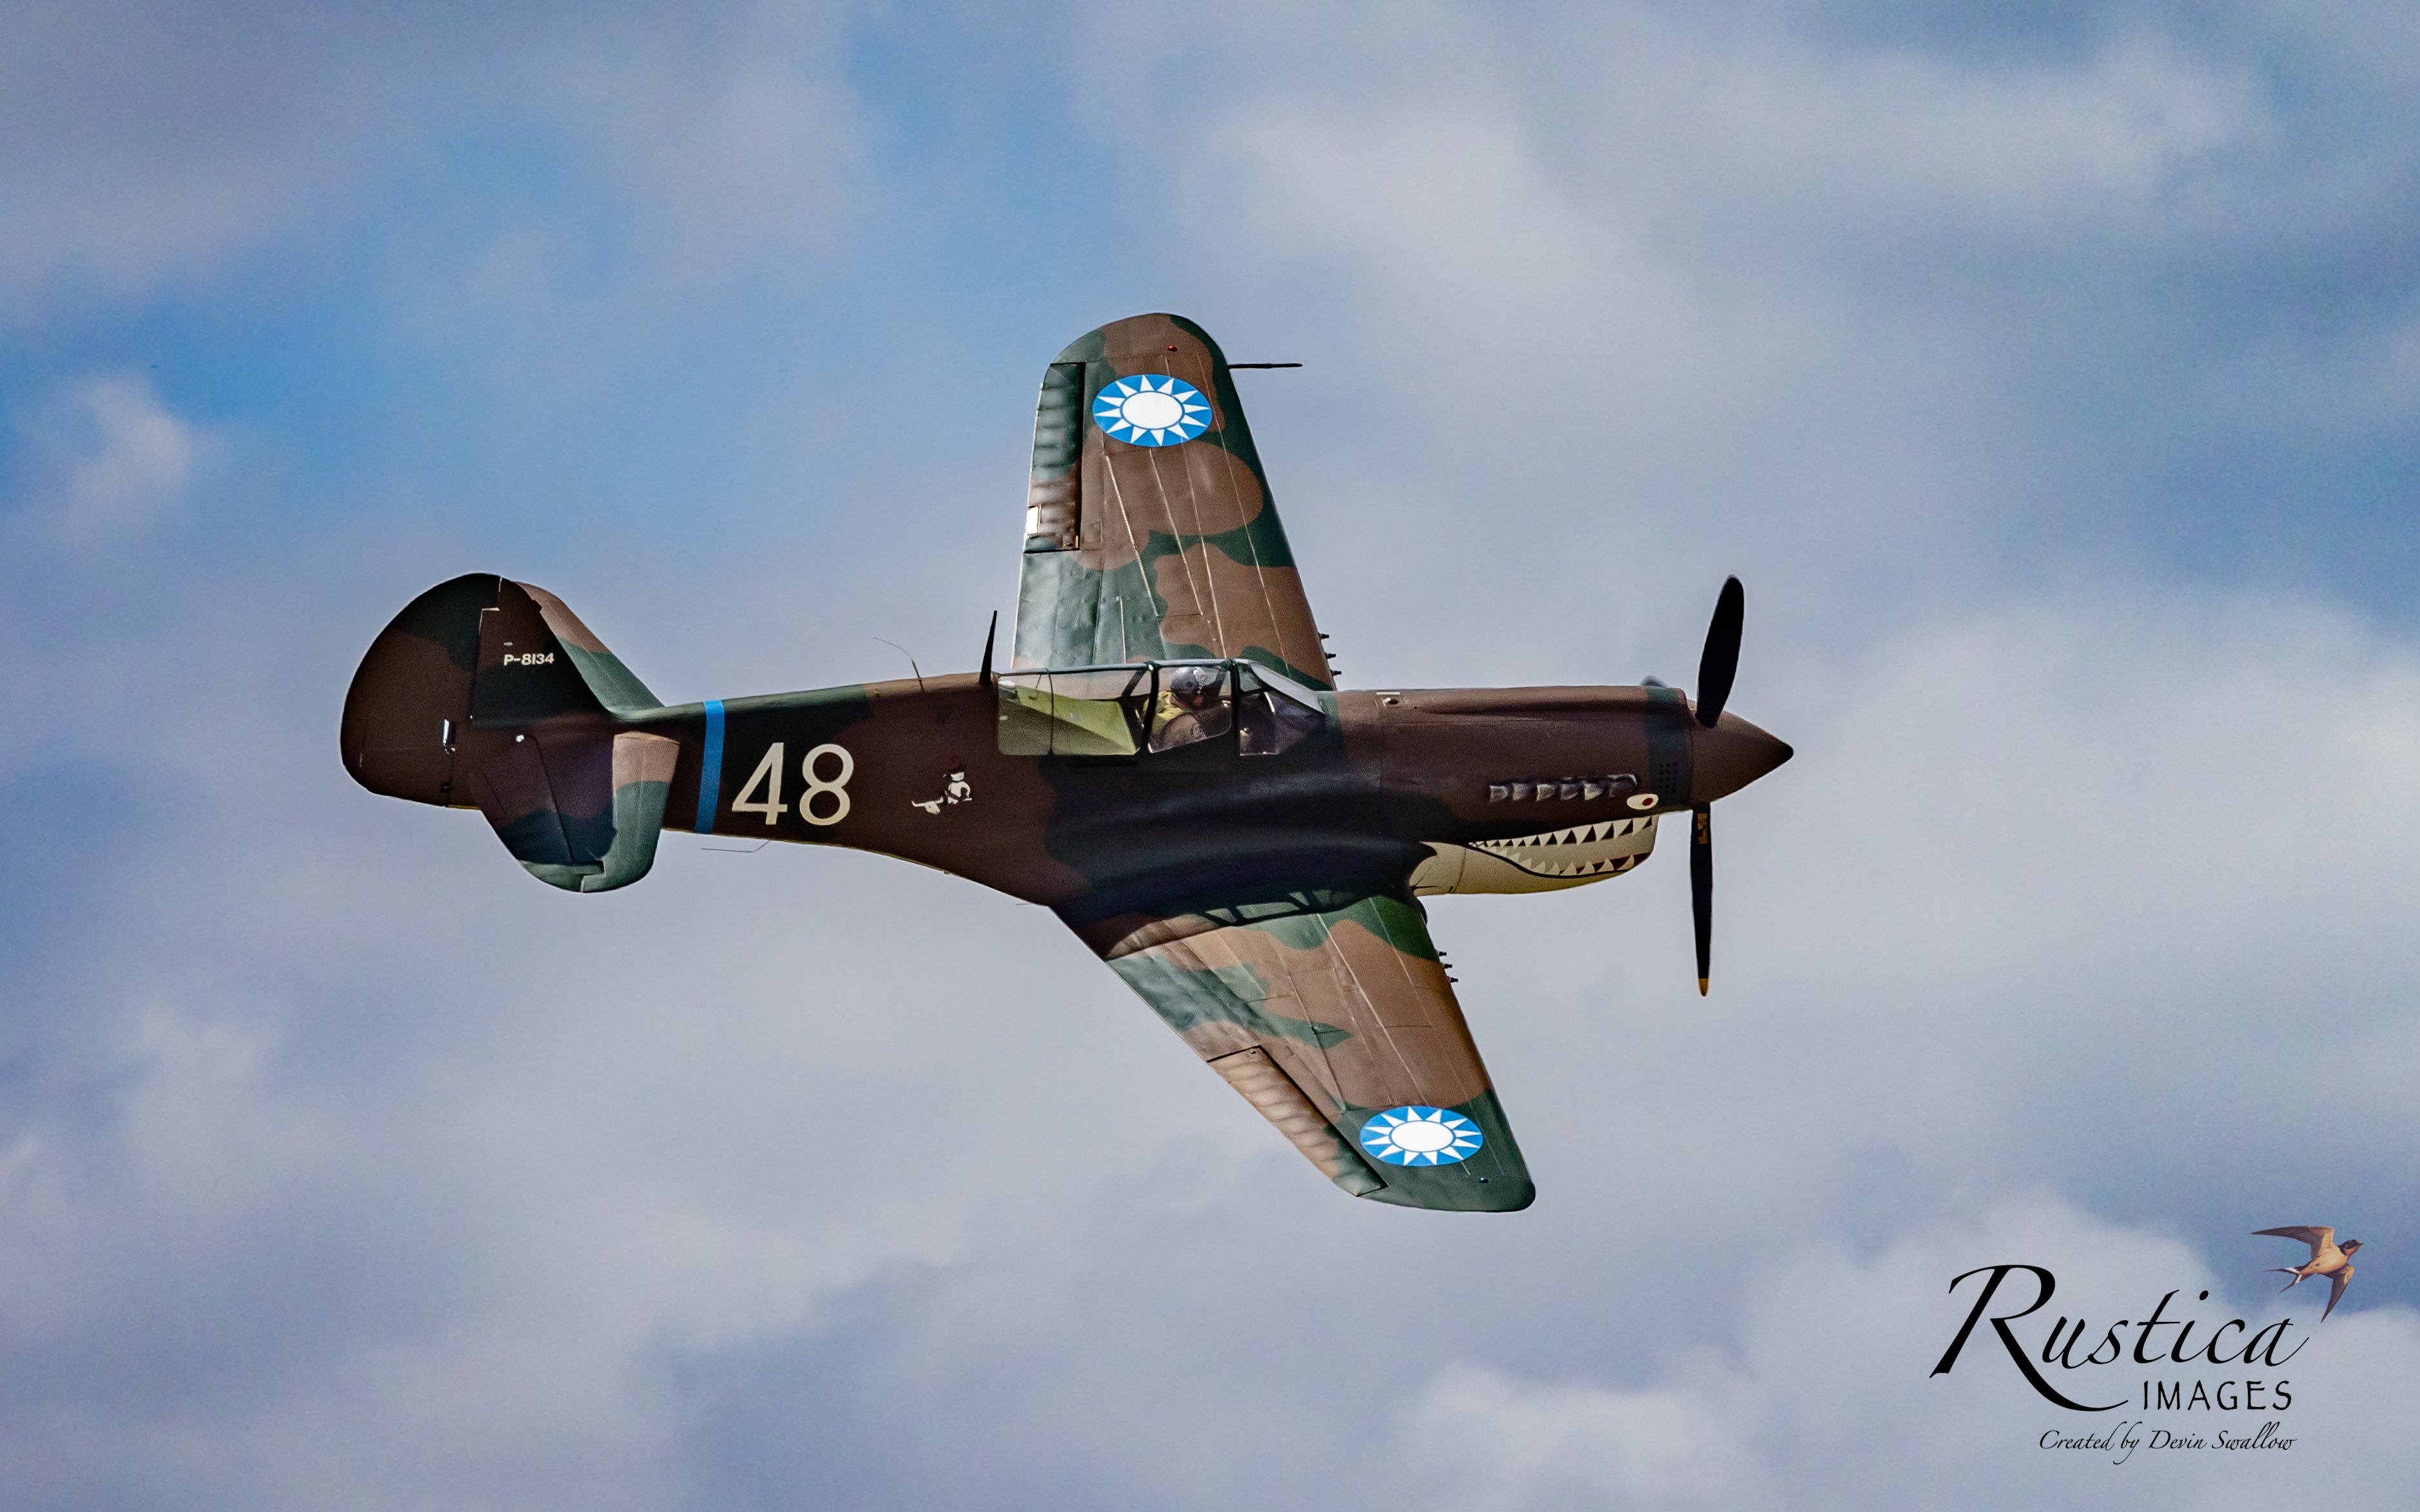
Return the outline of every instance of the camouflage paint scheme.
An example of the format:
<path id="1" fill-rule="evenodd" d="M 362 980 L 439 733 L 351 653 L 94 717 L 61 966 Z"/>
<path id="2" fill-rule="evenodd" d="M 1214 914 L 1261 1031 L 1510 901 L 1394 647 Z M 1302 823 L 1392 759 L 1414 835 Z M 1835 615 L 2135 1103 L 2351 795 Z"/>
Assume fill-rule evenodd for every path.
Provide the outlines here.
<path id="1" fill-rule="evenodd" d="M 525 870 L 566 891 L 608 891 L 645 874 L 662 828 L 845 846 L 932 866 L 1050 908 L 1192 1047 L 1339 1187 L 1377 1201 L 1430 1209 L 1505 1211 L 1528 1206 L 1535 1190 L 1429 930 L 1421 895 L 1574 887 L 1627 872 L 1651 852 L 1659 815 L 1731 793 L 1788 759 L 1790 748 L 1729 713 L 1704 728 L 1681 692 L 1661 687 L 1348 691 L 1336 688 L 1223 354 L 1188 320 L 1156 314 L 1116 322 L 1072 344 L 1047 369 L 1039 404 L 1011 668 L 959 674 L 665 707 L 552 594 L 489 574 L 460 577 L 420 594 L 375 640 L 348 694 L 340 740 L 346 769 L 372 792 L 443 807 L 479 809 Z M 1234 679 L 1256 675 L 1295 719 L 1280 749 L 1260 725 L 1154 750 L 1176 672 L 1166 661 L 1203 662 L 1225 684 L 1235 723 L 1251 720 Z M 1104 386 L 1134 374 L 1184 379 L 1208 400 L 1208 424 L 1196 439 L 1148 447 L 1113 439 L 1090 417 Z M 1447 1109 L 1477 1125 L 1481 1146 L 1463 1160 L 1397 1165 L 1364 1153 L 1368 1120 L 1404 1106 Z M 1125 704 L 1073 702 L 1085 679 L 1026 673 L 1113 663 L 1145 679 Z M 1132 750 L 1059 755 L 1021 735 L 1039 708 L 1063 738 L 1119 745 L 1118 709 L 1131 710 Z"/>
<path id="2" fill-rule="evenodd" d="M 1076 667 L 1171 657 L 1236 656 L 1261 663 L 1311 688 L 1334 686 L 1226 361 L 1206 333 L 1182 317 L 1156 314 L 1120 321 L 1071 344 L 1047 370 L 1037 413 L 1013 666 Z M 1114 379 L 1140 375 L 1171 376 L 1192 384 L 1213 407 L 1208 429 L 1191 443 L 1153 447 L 1114 440 L 1089 419 L 1102 389 Z"/>

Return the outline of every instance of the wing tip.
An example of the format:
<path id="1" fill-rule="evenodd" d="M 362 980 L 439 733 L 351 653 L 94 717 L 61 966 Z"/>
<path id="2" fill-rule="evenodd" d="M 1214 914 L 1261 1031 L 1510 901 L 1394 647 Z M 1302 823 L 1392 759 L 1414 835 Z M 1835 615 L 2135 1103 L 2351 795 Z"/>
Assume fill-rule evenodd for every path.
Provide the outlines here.
<path id="1" fill-rule="evenodd" d="M 1481 1178 L 1449 1185 L 1433 1185 L 1424 1181 L 1417 1186 L 1387 1184 L 1377 1190 L 1355 1194 L 1366 1199 L 1391 1206 L 1428 1211 L 1488 1212 L 1509 1212 L 1526 1210 L 1536 1200 L 1535 1183 L 1525 1174 Z"/>

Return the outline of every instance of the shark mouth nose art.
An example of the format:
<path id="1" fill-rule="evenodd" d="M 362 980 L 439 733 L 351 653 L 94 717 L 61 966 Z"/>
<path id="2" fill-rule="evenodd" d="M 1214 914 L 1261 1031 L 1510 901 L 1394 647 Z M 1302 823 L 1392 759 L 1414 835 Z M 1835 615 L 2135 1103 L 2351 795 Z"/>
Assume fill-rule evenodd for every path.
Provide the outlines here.
<path id="1" fill-rule="evenodd" d="M 1617 874 L 1634 868 L 1652 852 L 1657 818 L 1649 816 L 1582 825 L 1517 838 L 1472 842 L 1472 848 L 1502 859 L 1534 875 L 1567 878 Z"/>

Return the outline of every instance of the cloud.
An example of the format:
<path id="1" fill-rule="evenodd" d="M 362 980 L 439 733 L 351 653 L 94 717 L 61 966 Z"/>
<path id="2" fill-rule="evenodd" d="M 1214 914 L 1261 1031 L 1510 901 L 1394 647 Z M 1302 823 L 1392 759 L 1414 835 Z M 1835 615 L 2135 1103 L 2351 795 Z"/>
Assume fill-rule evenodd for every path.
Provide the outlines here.
<path id="1" fill-rule="evenodd" d="M 579 218 L 582 196 L 603 191 L 620 199 L 606 214 L 669 259 L 664 272 L 702 261 L 720 272 L 737 256 L 830 250 L 859 208 L 845 168 L 856 152 L 855 103 L 830 64 L 848 8 L 729 8 L 669 18 L 634 7 L 427 8 L 408 15 L 277 1 L 201 10 L 128 0 L 70 7 L 22 2 L 0 9 L 0 172 L 12 187 L 11 213 L 0 230 L 0 317 L 24 322 L 210 282 L 245 258 L 286 259 L 298 245 L 318 254 L 287 268 L 288 282 L 320 283 L 348 266 L 348 246 L 388 198 L 439 193 L 439 218 L 458 237 L 462 211 L 504 223 L 489 235 L 530 234 L 531 224 Z M 566 242 L 549 256 L 596 252 Z"/>
<path id="2" fill-rule="evenodd" d="M 1931 1380 L 1968 1265 L 2032 1257 L 2095 1315 L 2134 1308 L 2150 1275 L 2258 1308 L 2257 1226 L 2334 1219 L 2375 1246 L 2315 1361 L 2308 1446 L 2331 1482 L 2395 1505 L 2420 1481 L 2395 1413 L 2420 1353 L 2398 1266 L 2412 1200 L 2407 858 L 2419 837 L 2420 664 L 2399 603 L 2369 610 L 2335 567 L 2281 583 L 2250 505 L 2176 484 L 2179 454 L 2288 471 L 2316 445 L 2407 477 L 2411 332 L 2401 73 L 2365 19 L 2211 30 L 2139 16 L 1974 39 L 1900 15 L 1847 35 L 1806 7 L 1743 19 L 1442 7 L 1237 8 L 1214 32 L 1125 7 L 1035 34 L 755 8 L 653 16 L 438 11 L 418 29 L 266 7 L 198 40 L 191 17 L 11 15 L 25 118 L 0 161 L 35 164 L 0 283 L 34 343 L 11 497 L 111 550 L 0 553 L 0 702 L 27 712 L 0 756 L 0 1337 L 23 1388 L 0 1400 L 0 1468 L 31 1505 L 1281 1505 L 1465 1499 L 1476 1505 L 2245 1504 L 2314 1470 L 2047 1461 L 2035 1396 L 1987 1353 Z M 1752 592 L 1737 709 L 1797 744 L 1797 761 L 1723 806 L 1715 996 L 1694 995 L 1682 856 L 1569 895 L 1438 901 L 1434 919 L 1543 1193 L 1517 1219 L 1458 1223 L 1336 1195 L 1045 914 L 877 857 L 787 849 L 712 856 L 675 839 L 644 888 L 567 898 L 523 877 L 478 820 L 373 800 L 337 770 L 333 724 L 361 647 L 417 588 L 491 565 L 556 588 L 668 697 L 904 672 L 875 634 L 968 667 L 1014 559 L 1032 380 L 1059 340 L 1146 301 L 1200 314 L 1237 353 L 1311 364 L 1248 381 L 1289 532 L 1356 687 L 1684 678 L 1722 571 Z M 246 509 L 199 508 L 239 436 L 292 466 L 246 469 Z M 2213 550 L 2190 569 L 2138 526 L 2165 499 Z M 2352 500 L 2346 534 L 2391 572 L 2396 516 Z M 163 398 L 124 355 L 165 344 L 183 356 Z"/>
<path id="3" fill-rule="evenodd" d="M 17 489 L 33 501 L 20 509 L 20 518 L 73 542 L 88 543 L 124 538 L 147 529 L 182 501 L 213 450 L 212 437 L 167 409 L 146 376 L 120 372 L 73 382 L 33 416 L 20 418 L 19 429 L 25 441 L 25 467 Z"/>
<path id="4" fill-rule="evenodd" d="M 1808 239 L 1946 245 L 1962 239 L 2063 243 L 2077 236 L 2165 244 L 2195 222 L 2189 189 L 2240 171 L 2279 131 L 2253 76 L 2233 63 L 2202 59 L 2155 32 L 2125 33 L 2078 56 L 1980 63 L 1904 46 L 1824 50 L 1665 20 L 1627 7 L 1577 19 L 1565 47 L 1513 50 L 1501 32 L 1431 16 L 1389 44 L 1419 58 L 1426 87 L 1407 89 L 1390 73 L 1284 69 L 1247 99 L 1214 107 L 1205 127 L 1212 163 L 1232 157 L 1253 177 L 1234 193 L 1261 225 L 1344 239 L 1355 259 L 1385 274 L 1400 266 L 1465 269 L 1461 282 L 1545 298 L 1576 296 L 1591 259 L 1534 266 L 1503 259 L 1436 261 L 1454 248 L 1535 240 L 1568 245 L 1636 239 L 1677 258 L 1707 254 L 1700 233 L 1727 232 L 1729 259 L 1764 235 Z M 1302 50 L 1307 59 L 1343 46 L 1332 35 Z"/>
<path id="5" fill-rule="evenodd" d="M 828 258 L 840 249 L 865 209 L 862 109 L 838 68 L 843 17 L 806 9 L 767 8 L 709 18 L 694 27 L 623 25 L 568 46 L 549 73 L 562 129 L 629 203 L 629 224 L 649 240 L 668 274 L 695 279 L 702 270 L 720 273 L 771 258 Z"/>
<path id="6" fill-rule="evenodd" d="M 389 97 L 385 80 L 346 43 L 347 27 L 276 6 L 226 7 L 206 12 L 140 3 L 72 7 L 19 3 L 0 11 L 0 175 L 11 184 L 11 211 L 0 232 L 0 314 L 23 317 L 65 300 L 70 306 L 145 294 L 163 280 L 194 273 L 271 231 L 290 228 L 339 183 L 349 157 Z"/>
<path id="7" fill-rule="evenodd" d="M 2253 1502 L 2307 1483 L 2317 1464 L 2390 1497 L 2420 1465 L 2392 1428 L 2389 1403 L 2420 1382 L 2420 1318 L 2401 1305 L 2318 1320 L 2319 1307 L 2259 1294 L 2240 1265 L 2218 1268 L 2170 1237 L 2102 1219 L 2040 1194 L 1905 1228 L 1865 1254 L 1822 1243 L 1775 1254 L 1744 1279 L 1736 1342 L 1686 1352 L 1635 1386 L 1539 1380 L 1462 1362 L 1440 1368 L 1405 1408 L 1396 1444 L 1441 1498 L 1491 1510 L 1573 1505 L 1776 1507 L 1863 1504 L 2036 1505 L 2052 1487 L 2060 1505 L 2192 1507 Z M 2073 1372 L 2046 1367 L 2055 1388 L 2106 1397 L 2137 1393 L 2143 1380 L 2202 1381 L 2259 1378 L 2267 1402 L 2282 1378 L 2292 1405 L 2266 1412 L 2068 1412 L 2034 1395 L 1984 1321 L 1946 1375 L 1931 1374 L 1974 1304 L 1981 1276 L 1952 1293 L 1948 1281 L 1975 1268 L 2015 1261 L 2051 1270 L 2056 1288 L 2043 1314 L 2014 1325 L 2030 1346 L 2046 1336 L 2053 1317 L 2090 1319 L 2092 1341 L 2119 1318 L 2142 1318 L 2171 1290 L 2164 1319 L 2199 1319 L 2195 1349 L 2232 1317 L 2263 1328 L 2291 1315 L 2288 1347 L 2304 1346 L 2284 1368 L 2116 1365 Z M 2154 1428 L 2187 1437 L 2247 1436 L 2273 1420 L 2294 1447 L 2278 1452 L 2155 1447 Z M 2133 1426 L 2144 1443 L 2128 1463 L 2110 1453 L 2042 1448 L 2045 1431 L 2074 1439 Z M 2020 1274 L 1990 1317 L 2024 1306 L 2035 1283 Z"/>
<path id="8" fill-rule="evenodd" d="M 1345 1200 L 1319 1180 L 1046 916 L 877 857 L 808 852 L 714 857 L 671 842 L 659 874 L 627 895 L 566 899 L 521 877 L 475 818 L 376 802 L 346 784 L 323 748 L 352 650 L 334 636 L 382 576 L 368 551 L 316 579 L 258 563 L 296 618 L 166 619 L 147 651 L 163 698 L 132 707 L 66 685 L 64 725 L 108 713 L 94 744 L 145 754 L 112 791 L 164 795 L 77 935 L 145 941 L 12 987 L 54 1000 L 17 1061 L 40 1067 L 9 1133 L 0 1322 L 15 1356 L 54 1363 L 0 1435 L 61 1488 L 178 1486 L 189 1505 L 388 1504 L 509 1481 L 609 1506 L 773 1498 L 808 1483 L 870 1504 L 974 1494 L 1058 1504 L 1312 1503 L 1443 1486 L 1478 1504 L 1830 1504 L 1877 1485 L 1943 1498 L 1994 1463 L 2020 1502 L 2045 1484 L 2027 1393 L 1975 1362 L 1926 1381 L 1958 1308 L 1947 1276 L 2008 1257 L 2052 1265 L 2079 1307 L 2122 1317 L 2148 1274 L 2259 1305 L 2240 1276 L 2268 1255 L 2174 1235 L 2402 1211 L 2408 1176 L 2392 1160 L 2274 1139 L 2276 1109 L 2355 1100 L 2378 1150 L 2398 1149 L 2401 1007 L 2392 882 L 2420 815 L 2397 790 L 2420 728 L 2412 653 L 2328 611 L 2251 599 L 2050 607 L 1915 627 L 1834 675 L 1778 653 L 1739 702 L 1800 744 L 1800 760 L 1726 806 L 1717 998 L 1694 997 L 1675 861 L 1559 899 L 1439 901 L 1433 915 L 1543 1189 L 1539 1209 L 1510 1223 L 1451 1225 Z M 2342 766 L 2305 797 L 2239 810 L 2275 709 L 2301 698 L 2337 713 L 2314 734 Z M 762 602 L 745 592 L 608 603 L 574 592 L 580 611 L 651 671 L 659 615 L 739 625 Z M 2329 1324 L 2392 1401 L 2414 1356 L 2384 1267 Z M 2394 1489 L 2410 1473 L 2334 1376 L 2326 1443 Z M 2336 981 L 2325 1019 L 2278 1035 L 2279 984 Z M 2369 816 L 2320 855 L 2304 839 L 2332 806 Z M 36 872 L 58 866 L 72 828 L 23 856 Z M 1471 631 L 1513 655 L 1481 603 Z M 255 710 L 230 745 L 219 707 Z"/>
<path id="9" fill-rule="evenodd" d="M 2374 192 L 2420 162 L 2420 144 L 2374 79 L 2317 83 L 2303 37 L 2260 67 L 2240 35 L 2107 15 L 2043 41 L 2023 26 L 2003 46 L 1948 46 L 1918 26 L 1745 25 L 1624 8 L 1490 25 L 1458 7 L 1427 7 L 1372 39 L 1332 13 L 1309 11 L 1236 39 L 1224 59 L 1250 86 L 1203 92 L 1196 164 L 1180 182 L 1186 242 L 1249 311 L 1320 359 L 1300 378 L 1332 425 L 1373 426 L 1409 392 L 1454 424 L 1393 438 L 1321 482 L 1482 549 L 1552 536 L 1558 563 L 1520 564 L 1556 600 L 1589 592 L 1583 564 L 1642 553 L 1690 563 L 1709 585 L 1770 542 L 1777 564 L 1826 559 L 1835 616 L 1905 592 L 2064 574 L 2081 558 L 2128 549 L 2300 583 L 2411 549 L 2381 478 L 2408 442 L 2413 413 L 2398 342 L 2414 304 L 2402 198 Z M 1196 65 L 1140 26 L 1120 33 L 1122 78 Z"/>
<path id="10" fill-rule="evenodd" d="M 1749 1476 L 1747 1433 L 1752 1423 L 1743 1391 L 1725 1378 L 1691 1388 L 1667 1387 L 1615 1391 L 1573 1384 L 1527 1381 L 1492 1369 L 1455 1365 L 1438 1373 L 1411 1411 L 1406 1443 L 1449 1487 L 1456 1503 L 1488 1509 L 1520 1505 L 1540 1483 L 1560 1481 L 1579 1489 L 1626 1502 L 1712 1502 L 1735 1495 Z"/>
<path id="11" fill-rule="evenodd" d="M 1665 193 L 1736 197 L 1769 214 L 1820 210 L 1824 218 L 1926 239 L 1943 230 L 2063 236 L 2075 227 L 2166 239 L 2180 229 L 2179 189 L 2265 139 L 2273 127 L 2252 74 L 2235 65 L 2200 60 L 2155 32 L 2124 33 L 2074 57 L 1979 65 L 1905 46 L 1832 53 L 1722 44 L 1703 34 L 1656 37 L 1613 98 L 1626 125 L 1660 117 L 1659 145 L 1690 144 L 1682 162 L 1666 164 Z M 1644 168 L 1635 153 L 1615 148 L 1626 167 Z M 1645 142 L 1624 132 L 1598 140 Z"/>

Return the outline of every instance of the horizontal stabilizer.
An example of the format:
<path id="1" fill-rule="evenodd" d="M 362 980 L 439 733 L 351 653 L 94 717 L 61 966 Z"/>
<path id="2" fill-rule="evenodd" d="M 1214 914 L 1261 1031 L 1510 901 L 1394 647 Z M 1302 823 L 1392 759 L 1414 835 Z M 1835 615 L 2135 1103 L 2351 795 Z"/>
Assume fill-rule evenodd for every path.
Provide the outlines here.
<path id="1" fill-rule="evenodd" d="M 478 806 L 513 856 L 539 879 L 568 891 L 603 891 L 635 882 L 650 869 L 680 748 L 675 738 L 620 728 L 625 722 L 661 709 L 659 702 L 571 611 L 551 592 L 489 574 L 473 574 L 433 587 L 409 604 L 373 642 L 349 689 L 340 739 L 346 769 L 365 787 L 383 795 L 448 807 Z"/>
<path id="2" fill-rule="evenodd" d="M 679 746 L 669 738 L 626 731 L 604 742 L 590 736 L 559 741 L 519 740 L 474 771 L 470 781 L 480 807 L 507 848 L 535 877 L 567 891 L 595 892 L 618 888 L 642 878 L 652 867 Z"/>

